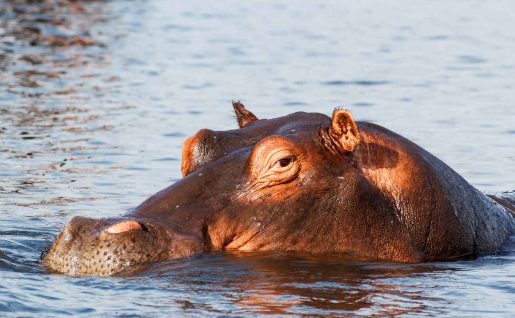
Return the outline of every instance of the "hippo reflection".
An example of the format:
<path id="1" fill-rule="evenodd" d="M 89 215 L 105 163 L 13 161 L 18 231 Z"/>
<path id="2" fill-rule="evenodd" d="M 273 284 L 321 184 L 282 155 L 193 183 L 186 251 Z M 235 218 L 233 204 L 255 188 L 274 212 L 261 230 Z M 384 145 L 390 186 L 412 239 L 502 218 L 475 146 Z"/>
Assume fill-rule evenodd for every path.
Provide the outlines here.
<path id="1" fill-rule="evenodd" d="M 463 259 L 498 251 L 515 230 L 515 223 L 508 208 L 496 203 L 476 189 L 441 161 L 410 141 L 378 125 L 354 121 L 348 111 L 335 109 L 331 118 L 321 114 L 300 112 L 273 119 L 258 119 L 240 103 L 233 103 L 240 129 L 220 132 L 203 129 L 183 143 L 182 179 L 146 200 L 132 212 L 120 217 L 99 220 L 74 217 L 60 234 L 42 261 L 50 270 L 70 275 L 112 275 L 132 265 L 178 258 L 209 251 L 237 250 L 242 251 L 299 251 L 317 254 L 340 254 L 353 259 L 402 262 L 416 262 Z"/>

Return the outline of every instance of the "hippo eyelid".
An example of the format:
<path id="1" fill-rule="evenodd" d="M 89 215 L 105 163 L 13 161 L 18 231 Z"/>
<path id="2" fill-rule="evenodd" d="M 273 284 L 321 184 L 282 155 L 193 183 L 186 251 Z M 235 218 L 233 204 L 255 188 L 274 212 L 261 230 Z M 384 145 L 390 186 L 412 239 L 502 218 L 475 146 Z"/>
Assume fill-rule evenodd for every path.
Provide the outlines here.
<path id="1" fill-rule="evenodd" d="M 269 157 L 267 165 L 268 169 L 269 169 L 273 168 L 278 161 L 284 159 L 289 159 L 293 162 L 295 155 L 294 157 L 293 149 L 281 149 L 272 153 Z"/>

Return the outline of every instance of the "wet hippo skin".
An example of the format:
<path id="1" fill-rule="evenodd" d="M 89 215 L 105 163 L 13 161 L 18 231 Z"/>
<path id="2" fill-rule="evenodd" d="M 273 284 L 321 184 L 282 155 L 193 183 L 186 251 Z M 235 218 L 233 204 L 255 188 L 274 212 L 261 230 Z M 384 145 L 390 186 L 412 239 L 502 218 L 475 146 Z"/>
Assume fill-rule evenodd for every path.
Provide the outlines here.
<path id="1" fill-rule="evenodd" d="M 116 218 L 97 219 L 74 217 L 64 229 L 41 261 L 50 271 L 73 275 L 112 275 L 133 265 L 185 257 L 204 252 L 229 250 L 250 251 L 295 251 L 316 254 L 342 254 L 348 259 L 373 261 L 418 262 L 465 259 L 499 251 L 515 230 L 510 205 L 496 202 L 476 189 L 440 160 L 410 141 L 378 125 L 354 121 L 347 110 L 335 109 L 331 118 L 319 113 L 296 113 L 273 119 L 259 119 L 237 101 L 233 105 L 240 129 L 225 131 L 201 130 L 183 143 L 182 179 L 146 200 L 132 212 Z"/>

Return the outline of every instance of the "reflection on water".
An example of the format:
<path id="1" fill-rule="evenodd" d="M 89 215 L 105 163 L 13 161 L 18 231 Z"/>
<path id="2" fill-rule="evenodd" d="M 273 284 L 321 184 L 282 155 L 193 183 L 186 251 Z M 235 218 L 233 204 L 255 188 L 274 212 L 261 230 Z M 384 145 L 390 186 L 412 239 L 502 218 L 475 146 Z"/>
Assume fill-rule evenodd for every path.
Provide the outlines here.
<path id="1" fill-rule="evenodd" d="M 444 160 L 484 192 L 515 190 L 513 79 L 515 65 L 514 6 L 510 1 L 493 3 L 479 1 L 443 3 L 400 1 L 372 6 L 362 1 L 343 2 L 277 3 L 221 1 L 215 5 L 205 1 L 171 2 L 163 0 L 125 1 L 6 0 L 0 3 L 0 306 L 1 316 L 41 316 L 74 315 L 94 316 L 243 315 L 268 314 L 319 316 L 336 315 L 385 315 L 510 316 L 514 311 L 515 254 L 510 246 L 505 253 L 471 262 L 408 265 L 380 263 L 353 263 L 340 259 L 284 254 L 213 254 L 157 264 L 111 279 L 65 277 L 46 274 L 38 263 L 39 255 L 71 217 L 81 215 L 95 217 L 116 215 L 131 209 L 149 195 L 180 178 L 180 153 L 182 140 L 200 128 L 231 129 L 236 127 L 230 108 L 231 99 L 242 99 L 259 117 L 275 117 L 299 110 L 331 113 L 331 107 L 344 104 L 358 119 L 376 122 L 413 139 Z"/>

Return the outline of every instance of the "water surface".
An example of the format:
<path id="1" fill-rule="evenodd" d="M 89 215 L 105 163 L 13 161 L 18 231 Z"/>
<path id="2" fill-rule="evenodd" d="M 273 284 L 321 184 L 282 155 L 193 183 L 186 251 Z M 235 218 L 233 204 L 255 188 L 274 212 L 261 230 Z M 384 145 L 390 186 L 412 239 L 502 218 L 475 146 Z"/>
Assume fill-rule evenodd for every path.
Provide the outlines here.
<path id="1" fill-rule="evenodd" d="M 512 246 L 499 255 L 483 257 L 476 261 L 409 265 L 382 263 L 355 263 L 290 254 L 212 254 L 158 264 L 136 274 L 110 278 L 74 278 L 47 274 L 39 265 L 39 255 L 69 219 L 77 215 L 96 217 L 113 216 L 126 212 L 152 194 L 180 178 L 181 141 L 203 127 L 219 130 L 236 128 L 229 101 L 240 98 L 257 116 L 268 119 L 300 110 L 330 114 L 335 105 L 349 108 L 357 119 L 378 123 L 411 139 L 445 161 L 480 190 L 490 193 L 515 190 L 515 17 L 515 5 L 511 1 L 397 2 L 331 1 L 289 2 L 259 1 L 82 1 L 0 1 L 0 316 L 170 316 L 250 316 L 271 314 L 316 316 L 347 315 L 510 317 L 515 313 L 515 250 Z"/>

